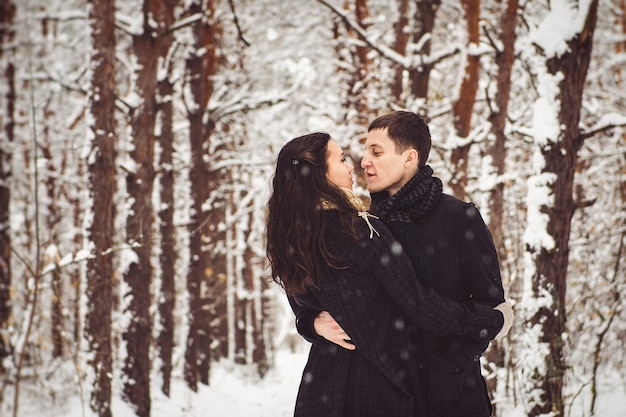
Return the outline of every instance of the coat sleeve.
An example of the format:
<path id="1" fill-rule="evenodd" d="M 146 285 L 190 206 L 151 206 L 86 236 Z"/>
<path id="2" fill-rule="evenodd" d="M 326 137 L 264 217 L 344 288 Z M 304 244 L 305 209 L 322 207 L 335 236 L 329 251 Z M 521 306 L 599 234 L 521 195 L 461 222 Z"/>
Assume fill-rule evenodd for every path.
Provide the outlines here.
<path id="1" fill-rule="evenodd" d="M 314 321 L 317 316 L 323 310 L 307 306 L 300 303 L 292 296 L 288 296 L 288 300 L 293 312 L 294 311 L 296 328 L 299 334 L 307 341 L 314 344 L 324 341 L 325 339 L 316 333 L 314 327 Z"/>
<path id="2" fill-rule="evenodd" d="M 371 268 L 377 279 L 394 301 L 403 311 L 410 320 L 427 330 L 440 335 L 462 335 L 482 340 L 492 340 L 502 327 L 504 320 L 502 314 L 491 307 L 475 303 L 458 303 L 440 295 L 430 288 L 424 287 L 416 278 L 409 259 L 399 243 L 382 224 L 378 222 L 377 226 L 381 231 L 381 237 L 372 239 L 367 246 L 365 257 L 373 260 Z"/>
<path id="3" fill-rule="evenodd" d="M 463 206 L 464 213 L 458 217 L 465 220 L 460 226 L 460 234 L 458 244 L 458 250 L 460 254 L 459 261 L 466 290 L 472 301 L 494 307 L 505 300 L 498 258 L 491 234 L 477 208 L 472 203 L 468 203 Z"/>

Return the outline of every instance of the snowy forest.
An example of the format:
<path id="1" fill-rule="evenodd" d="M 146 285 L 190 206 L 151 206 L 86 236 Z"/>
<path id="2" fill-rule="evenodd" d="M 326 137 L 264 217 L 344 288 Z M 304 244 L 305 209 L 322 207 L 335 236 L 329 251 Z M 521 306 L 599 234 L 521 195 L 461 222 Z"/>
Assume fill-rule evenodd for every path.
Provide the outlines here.
<path id="1" fill-rule="evenodd" d="M 359 165 L 368 124 L 382 113 L 403 109 L 418 113 L 428 122 L 434 142 L 429 163 L 449 194 L 478 205 L 496 243 L 507 298 L 514 303 L 516 322 L 505 340 L 492 343 L 482 362 L 498 417 L 515 408 L 528 417 L 594 416 L 607 381 L 620 385 L 626 399 L 626 181 L 626 0 L 0 0 L 0 416 L 22 416 L 30 403 L 48 405 L 74 397 L 85 403 L 81 416 L 116 417 L 111 404 L 122 400 L 136 416 L 149 417 L 155 393 L 168 398 L 173 384 L 183 384 L 191 395 L 210 383 L 213 367 L 224 362 L 254 370 L 259 380 L 278 365 L 276 352 L 307 343 L 298 336 L 282 292 L 269 282 L 264 237 L 266 205 L 277 151 L 291 138 L 313 131 L 327 131 L 346 150 L 357 168 L 357 194 L 369 201 Z"/>

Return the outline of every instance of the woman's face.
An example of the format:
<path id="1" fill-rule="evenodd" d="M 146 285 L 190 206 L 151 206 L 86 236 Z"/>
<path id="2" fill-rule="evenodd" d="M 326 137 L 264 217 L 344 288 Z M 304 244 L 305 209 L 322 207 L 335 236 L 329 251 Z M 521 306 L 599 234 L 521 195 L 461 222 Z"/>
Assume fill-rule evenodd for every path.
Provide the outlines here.
<path id="1" fill-rule="evenodd" d="M 352 189 L 353 183 L 353 178 L 352 174 L 354 170 L 354 166 L 346 160 L 344 153 L 339 145 L 332 140 L 329 140 L 327 147 L 327 166 L 328 166 L 326 174 L 328 181 L 337 186 Z"/>

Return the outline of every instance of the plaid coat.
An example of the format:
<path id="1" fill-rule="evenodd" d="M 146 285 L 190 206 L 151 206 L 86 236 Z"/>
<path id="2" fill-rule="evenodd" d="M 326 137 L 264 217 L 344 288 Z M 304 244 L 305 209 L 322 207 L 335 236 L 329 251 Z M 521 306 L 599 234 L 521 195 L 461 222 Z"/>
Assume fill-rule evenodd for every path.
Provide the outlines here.
<path id="1" fill-rule="evenodd" d="M 359 220 L 357 224 L 360 239 L 357 243 L 341 228 L 335 210 L 323 212 L 328 218 L 325 234 L 330 250 L 341 259 L 342 268 L 326 268 L 318 291 L 290 298 L 290 303 L 296 315 L 297 323 L 312 327 L 312 318 L 320 311 L 327 310 L 350 336 L 357 349 L 353 351 L 347 351 L 314 334 L 311 327 L 303 331 L 299 324 L 298 329 L 313 343 L 302 377 L 295 408 L 295 417 L 412 417 L 425 415 L 419 395 L 418 365 L 416 343 L 416 325 L 441 334 L 462 334 L 479 339 L 488 340 L 498 332 L 503 322 L 502 315 L 489 308 L 471 304 L 465 305 L 454 303 L 421 286 L 408 258 L 398 243 L 380 221 L 371 218 L 371 224 L 381 235 L 369 238 L 370 231 L 365 222 Z"/>

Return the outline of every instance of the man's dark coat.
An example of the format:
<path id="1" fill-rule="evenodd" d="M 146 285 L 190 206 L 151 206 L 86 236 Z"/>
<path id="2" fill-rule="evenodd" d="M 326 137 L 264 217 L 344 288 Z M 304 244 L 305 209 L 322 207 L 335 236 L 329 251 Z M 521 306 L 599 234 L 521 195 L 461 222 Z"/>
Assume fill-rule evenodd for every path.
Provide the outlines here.
<path id="1" fill-rule="evenodd" d="M 429 281 L 425 283 L 438 293 L 458 302 L 472 301 L 494 307 L 505 300 L 497 256 L 491 235 L 478 210 L 473 204 L 463 202 L 443 193 L 438 202 L 428 213 L 424 221 L 413 221 L 411 225 L 397 221 L 385 223 L 400 242 L 414 263 L 419 264 L 422 254 L 426 255 L 431 272 Z M 419 359 L 422 382 L 425 387 L 424 397 L 429 417 L 488 417 L 492 410 L 484 379 L 481 373 L 480 357 L 488 345 L 488 340 L 480 340 L 459 336 L 442 336 L 427 330 L 419 332 L 421 342 Z"/>

